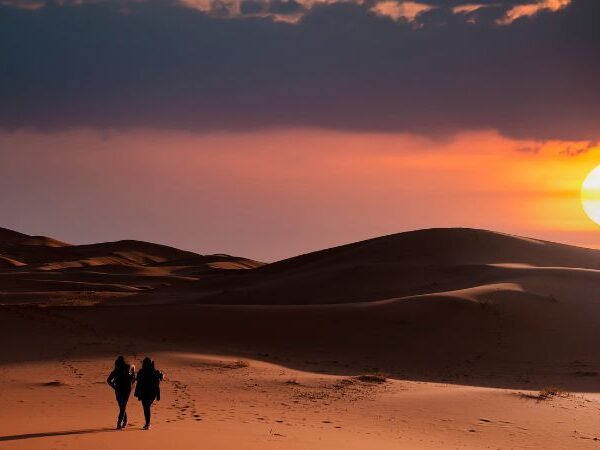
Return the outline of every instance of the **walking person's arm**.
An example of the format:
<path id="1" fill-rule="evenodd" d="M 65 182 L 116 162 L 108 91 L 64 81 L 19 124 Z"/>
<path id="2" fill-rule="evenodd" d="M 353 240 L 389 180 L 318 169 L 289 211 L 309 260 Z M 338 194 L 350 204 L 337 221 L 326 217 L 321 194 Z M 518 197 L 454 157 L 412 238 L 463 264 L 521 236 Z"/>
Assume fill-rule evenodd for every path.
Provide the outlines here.
<path id="1" fill-rule="evenodd" d="M 142 373 L 143 369 L 135 375 L 134 382 L 136 384 L 134 392 L 134 397 L 138 398 L 138 400 L 141 400 L 141 390 L 140 377 L 140 373 Z"/>
<path id="2" fill-rule="evenodd" d="M 155 380 L 156 390 L 156 400 L 160 402 L 161 396 L 160 384 L 162 380 L 163 382 L 164 377 L 163 372 L 159 371 L 161 370 L 156 370 L 155 372 L 156 382 Z"/>
<path id="3" fill-rule="evenodd" d="M 136 376 L 135 366 L 133 365 L 131 365 L 130 368 L 130 381 L 132 385 L 136 382 L 137 377 Z"/>
<path id="4" fill-rule="evenodd" d="M 110 388 L 116 389 L 115 378 L 115 374 L 113 370 L 109 375 L 106 381 L 107 381 L 107 384 L 112 387 Z"/>

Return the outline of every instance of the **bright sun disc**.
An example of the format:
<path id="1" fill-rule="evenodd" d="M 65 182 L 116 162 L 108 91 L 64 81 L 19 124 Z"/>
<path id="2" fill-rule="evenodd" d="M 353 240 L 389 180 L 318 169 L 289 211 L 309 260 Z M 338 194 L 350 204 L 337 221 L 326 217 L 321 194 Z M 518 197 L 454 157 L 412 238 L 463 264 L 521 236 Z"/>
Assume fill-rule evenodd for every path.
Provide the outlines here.
<path id="1" fill-rule="evenodd" d="M 583 208 L 590 219 L 600 225 L 600 165 L 590 172 L 583 183 L 581 191 L 581 199 Z"/>

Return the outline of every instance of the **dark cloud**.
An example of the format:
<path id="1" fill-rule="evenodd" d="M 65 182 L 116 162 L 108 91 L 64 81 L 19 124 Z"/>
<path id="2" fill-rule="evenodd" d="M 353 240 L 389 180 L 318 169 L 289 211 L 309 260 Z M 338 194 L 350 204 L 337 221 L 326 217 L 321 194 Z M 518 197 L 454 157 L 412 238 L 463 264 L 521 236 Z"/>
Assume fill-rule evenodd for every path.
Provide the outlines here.
<path id="1" fill-rule="evenodd" d="M 570 144 L 560 151 L 560 155 L 574 157 L 586 154 L 594 148 L 599 146 L 600 144 L 599 142 L 585 142 L 577 144 Z"/>
<path id="2" fill-rule="evenodd" d="M 577 0 L 559 12 L 544 12 L 502 26 L 496 23 L 510 6 L 521 2 L 510 1 L 469 14 L 472 24 L 450 9 L 465 2 L 426 2 L 439 7 L 418 15 L 418 24 L 378 16 L 370 11 L 375 2 L 323 4 L 311 7 L 297 24 L 285 23 L 266 17 L 219 17 L 169 1 L 154 0 L 145 2 L 102 1 L 77 3 L 49 3 L 40 8 L 17 8 L 6 3 L 0 7 L 0 128 L 32 127 L 53 130 L 84 126 L 102 129 L 138 127 L 172 128 L 196 131 L 246 129 L 286 126 L 313 126 L 350 130 L 406 131 L 434 136 L 466 129 L 495 128 L 509 136 L 542 139 L 598 140 L 600 133 L 600 58 L 599 1 Z M 269 1 L 265 9 L 277 8 L 278 14 L 292 14 L 302 3 Z M 259 3 L 246 1 L 240 6 L 253 14 L 264 11 Z M 231 2 L 214 2 L 223 9 Z"/>
<path id="3" fill-rule="evenodd" d="M 262 0 L 241 0 L 239 9 L 240 13 L 240 16 L 267 16 L 272 17 L 296 15 L 304 13 L 306 10 L 302 4 L 294 0 L 272 0 L 268 1 Z"/>
<path id="4" fill-rule="evenodd" d="M 297 14 L 303 12 L 305 8 L 302 4 L 294 0 L 271 0 L 269 3 L 269 12 L 273 14 L 280 14 L 284 15 Z"/>
<path id="5" fill-rule="evenodd" d="M 263 1 L 251 0 L 242 0 L 240 4 L 240 12 L 244 15 L 250 15 L 263 14 L 268 11 L 268 3 Z"/>
<path id="6" fill-rule="evenodd" d="M 527 154 L 538 154 L 540 153 L 542 149 L 542 145 L 540 143 L 539 145 L 535 145 L 523 146 L 516 148 L 516 151 L 520 153 Z"/>

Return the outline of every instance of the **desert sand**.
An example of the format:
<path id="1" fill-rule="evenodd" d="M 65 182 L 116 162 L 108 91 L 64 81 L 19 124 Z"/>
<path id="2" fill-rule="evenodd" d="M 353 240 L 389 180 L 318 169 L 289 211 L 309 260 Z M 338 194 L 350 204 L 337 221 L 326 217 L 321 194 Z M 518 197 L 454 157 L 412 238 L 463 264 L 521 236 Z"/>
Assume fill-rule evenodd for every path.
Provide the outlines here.
<path id="1" fill-rule="evenodd" d="M 78 246 L 0 228 L 0 380 L 0 448 L 47 449 L 166 448 L 261 449 L 582 448 L 600 447 L 600 293 L 600 251 L 472 229 L 432 229 L 398 234 L 324 250 L 269 264 L 230 255 L 202 255 L 136 240 Z M 116 432 L 116 402 L 105 380 L 118 353 L 138 365 L 149 354 L 166 374 L 161 401 L 154 408 L 153 430 L 142 431 L 142 410 L 133 396 L 129 404 L 130 428 Z"/>

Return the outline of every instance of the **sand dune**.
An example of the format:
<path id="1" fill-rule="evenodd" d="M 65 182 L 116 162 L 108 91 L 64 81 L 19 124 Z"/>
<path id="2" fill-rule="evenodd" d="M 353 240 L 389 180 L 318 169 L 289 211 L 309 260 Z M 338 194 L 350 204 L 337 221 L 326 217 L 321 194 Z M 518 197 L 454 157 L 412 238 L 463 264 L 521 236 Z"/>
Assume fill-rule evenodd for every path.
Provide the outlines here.
<path id="1" fill-rule="evenodd" d="M 222 255 L 200 255 L 150 243 L 130 241 L 77 246 L 0 229 L 0 340 L 12 343 L 0 352 L 0 373 L 7 382 L 1 397 L 8 408 L 0 408 L 0 448 L 132 448 L 196 447 L 200 436 L 205 447 L 227 449 L 302 448 L 584 448 L 596 446 L 600 383 L 600 251 L 471 229 L 434 229 L 392 235 L 325 250 L 266 265 L 249 259 Z M 120 352 L 136 361 L 146 354 L 154 355 L 168 374 L 164 401 L 157 409 L 157 427 L 149 438 L 138 433 L 112 433 L 114 406 L 103 380 L 115 355 Z M 542 401 L 538 391 L 555 385 L 566 392 Z M 387 373 L 387 382 L 373 384 L 362 380 L 361 374 Z M 133 408 L 133 430 L 139 428 L 140 412 Z"/>
<path id="2" fill-rule="evenodd" d="M 43 236 L 31 236 L 5 229 L 0 229 L 0 303 L 45 302 L 78 302 L 89 303 L 132 294 L 162 286 L 195 280 L 204 274 L 222 269 L 243 269 L 256 267 L 262 264 L 251 260 L 224 255 L 202 255 L 162 245 L 140 241 L 130 240 L 84 245 L 73 245 Z"/>
<path id="3" fill-rule="evenodd" d="M 431 229 L 387 236 L 303 255 L 260 267 L 256 270 L 226 274 L 183 286 L 163 290 L 164 298 L 185 302 L 220 304 L 319 304 L 369 302 L 409 296 L 440 293 L 493 283 L 512 282 L 535 276 L 534 268 L 554 267 L 573 269 L 600 269 L 600 252 L 591 250 L 481 230 L 465 229 Z M 161 290 L 145 296 L 139 300 L 160 301 Z"/>
<path id="4" fill-rule="evenodd" d="M 1 291 L 5 296 L 11 292 L 78 291 L 92 292 L 123 290 L 141 293 L 134 300 L 139 303 L 179 302 L 205 304 L 283 305 L 339 304 L 378 301 L 454 291 L 493 284 L 526 282 L 531 278 L 547 276 L 596 277 L 596 270 L 600 270 L 600 251 L 473 229 L 432 229 L 391 235 L 312 253 L 265 265 L 254 260 L 226 255 L 201 255 L 161 245 L 131 240 L 85 245 L 70 245 L 49 238 L 33 237 L 3 229 L 0 238 L 0 279 L 4 280 Z"/>
<path id="5" fill-rule="evenodd" d="M 19 232 L 4 228 L 0 227 L 0 242 L 9 243 L 7 242 L 17 241 L 19 240 L 28 238 L 29 236 L 25 234 Z"/>
<path id="6" fill-rule="evenodd" d="M 4 268 L 17 267 L 25 265 L 25 263 L 18 261 L 14 259 L 2 256 L 0 256 L 0 268 Z"/>

